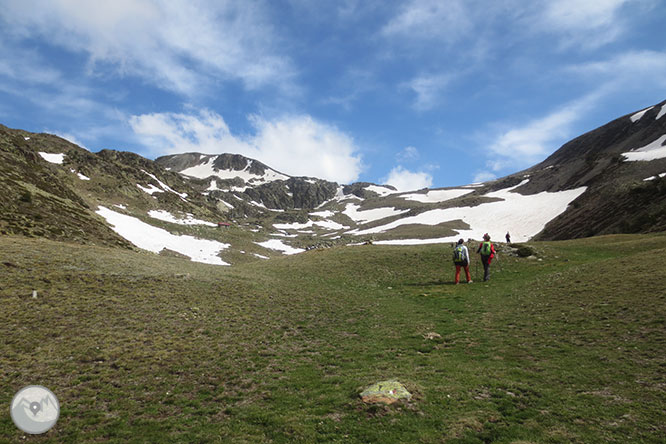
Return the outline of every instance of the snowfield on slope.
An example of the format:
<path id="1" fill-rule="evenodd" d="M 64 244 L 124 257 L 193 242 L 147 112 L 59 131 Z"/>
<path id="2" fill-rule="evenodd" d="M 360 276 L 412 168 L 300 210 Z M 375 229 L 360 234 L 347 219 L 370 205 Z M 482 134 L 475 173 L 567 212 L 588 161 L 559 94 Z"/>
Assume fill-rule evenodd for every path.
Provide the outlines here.
<path id="1" fill-rule="evenodd" d="M 400 219 L 388 224 L 364 230 L 348 232 L 358 236 L 385 232 L 402 225 L 412 224 L 435 225 L 448 221 L 461 220 L 470 226 L 470 229 L 459 230 L 452 236 L 430 239 L 412 239 L 377 241 L 378 244 L 410 245 L 418 244 L 454 242 L 461 238 L 479 238 L 485 233 L 489 233 L 493 240 L 503 240 L 506 232 L 510 232 L 514 242 L 524 242 L 540 232 L 548 222 L 566 210 L 568 205 L 585 191 L 585 187 L 552 193 L 544 192 L 532 195 L 522 195 L 512 191 L 528 182 L 528 179 L 515 186 L 487 194 L 484 196 L 503 200 L 477 205 L 479 206 L 430 210 L 415 216 Z"/>
<path id="2" fill-rule="evenodd" d="M 666 135 L 664 135 L 653 142 L 645 146 L 622 154 L 628 161 L 649 161 L 664 158 L 666 158 Z"/>
<path id="3" fill-rule="evenodd" d="M 424 194 L 422 193 L 404 194 L 399 196 L 405 199 L 425 203 L 439 203 L 466 195 L 473 192 L 473 190 L 467 189 L 449 189 L 447 190 L 431 190 Z"/>
<path id="4" fill-rule="evenodd" d="M 305 223 L 284 223 L 272 224 L 276 229 L 283 230 L 302 230 L 314 226 L 318 226 L 325 229 L 334 230 L 348 229 L 349 227 L 330 220 L 316 221 L 309 220 Z"/>
<path id="5" fill-rule="evenodd" d="M 192 177 L 203 179 L 211 177 L 216 177 L 222 179 L 229 179 L 240 178 L 247 182 L 253 181 L 254 185 L 280 180 L 288 180 L 289 176 L 284 175 L 270 169 L 266 169 L 264 175 L 258 175 L 248 172 L 251 166 L 253 161 L 248 159 L 246 167 L 242 170 L 219 170 L 214 167 L 214 163 L 219 156 L 208 158 L 206 162 L 186 169 L 179 173 Z"/>
<path id="6" fill-rule="evenodd" d="M 353 203 L 348 203 L 342 213 L 346 215 L 351 219 L 357 223 L 366 223 L 402 214 L 411 210 L 397 210 L 393 207 L 380 208 L 365 210 L 359 210 L 360 206 Z"/>
<path id="7" fill-rule="evenodd" d="M 296 248 L 290 246 L 277 239 L 272 239 L 262 242 L 255 242 L 256 244 L 265 248 L 280 251 L 284 254 L 288 255 L 300 253 L 305 251 L 304 249 Z"/>
<path id="8" fill-rule="evenodd" d="M 58 154 L 42 152 L 37 153 L 45 160 L 48 162 L 56 164 L 63 164 L 65 154 L 63 153 Z"/>
<path id="9" fill-rule="evenodd" d="M 150 217 L 167 222 L 183 225 L 203 225 L 212 227 L 216 227 L 217 224 L 201 220 L 195 219 L 193 215 L 189 213 L 185 213 L 185 218 L 177 218 L 169 212 L 165 210 L 151 210 L 147 213 Z"/>
<path id="10" fill-rule="evenodd" d="M 153 252 L 158 253 L 165 248 L 190 257 L 192 261 L 216 265 L 229 265 L 218 256 L 219 252 L 229 247 L 231 245 L 215 241 L 196 238 L 188 235 L 175 235 L 163 229 L 148 224 L 134 217 L 119 213 L 101 206 L 95 212 L 103 217 L 112 227 L 115 232 L 139 248 Z"/>

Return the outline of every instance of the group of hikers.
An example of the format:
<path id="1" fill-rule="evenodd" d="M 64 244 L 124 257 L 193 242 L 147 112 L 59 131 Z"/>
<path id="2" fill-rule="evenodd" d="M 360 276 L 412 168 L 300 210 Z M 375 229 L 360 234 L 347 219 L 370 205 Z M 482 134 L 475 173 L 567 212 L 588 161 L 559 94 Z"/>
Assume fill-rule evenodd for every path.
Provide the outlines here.
<path id="1" fill-rule="evenodd" d="M 464 239 L 459 239 L 454 249 L 453 258 L 456 270 L 455 275 L 455 284 L 459 284 L 461 269 L 464 269 L 467 281 L 467 283 L 472 283 L 470 271 L 470 264 L 471 262 L 468 249 L 464 244 Z M 490 235 L 487 233 L 483 235 L 483 239 L 476 251 L 480 256 L 484 271 L 483 281 L 488 281 L 490 277 L 490 265 L 493 259 L 498 255 L 494 245 L 490 240 Z M 505 236 L 507 243 L 510 243 L 510 235 L 508 231 Z"/>

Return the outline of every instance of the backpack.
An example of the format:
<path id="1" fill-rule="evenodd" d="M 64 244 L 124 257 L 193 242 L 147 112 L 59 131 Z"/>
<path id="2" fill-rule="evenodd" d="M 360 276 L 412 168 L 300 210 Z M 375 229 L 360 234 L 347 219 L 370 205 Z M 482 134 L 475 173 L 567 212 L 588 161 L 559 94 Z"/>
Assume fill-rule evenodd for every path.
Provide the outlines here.
<path id="1" fill-rule="evenodd" d="M 481 249 L 481 255 L 486 256 L 490 256 L 492 252 L 491 246 L 492 246 L 491 242 L 487 241 L 485 242 L 483 242 Z"/>
<path id="2" fill-rule="evenodd" d="M 453 259 L 455 264 L 463 264 L 467 261 L 465 261 L 464 250 L 462 245 L 458 245 L 454 250 L 454 252 Z"/>

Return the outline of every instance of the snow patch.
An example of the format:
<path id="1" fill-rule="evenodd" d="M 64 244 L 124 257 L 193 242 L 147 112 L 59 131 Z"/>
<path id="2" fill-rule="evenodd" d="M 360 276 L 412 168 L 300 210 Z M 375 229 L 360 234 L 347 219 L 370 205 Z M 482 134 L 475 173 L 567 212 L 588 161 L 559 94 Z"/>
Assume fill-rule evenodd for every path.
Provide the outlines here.
<path id="1" fill-rule="evenodd" d="M 661 109 L 655 119 L 656 120 L 660 119 L 662 116 L 666 115 L 666 104 L 664 104 L 661 108 Z"/>
<path id="2" fill-rule="evenodd" d="M 311 227 L 314 223 L 313 221 L 309 220 L 305 223 L 297 223 L 273 224 L 273 225 L 276 229 L 283 230 L 296 230 L 303 229 Z"/>
<path id="3" fill-rule="evenodd" d="M 325 220 L 321 221 L 315 221 L 314 224 L 322 228 L 332 230 L 337 230 L 348 229 L 349 227 L 333 221 L 329 220 Z"/>
<path id="4" fill-rule="evenodd" d="M 343 187 L 339 186 L 335 195 L 332 200 L 341 201 L 350 199 L 363 200 L 363 199 L 353 194 L 344 194 Z M 327 201 L 323 203 L 320 207 L 329 202 Z"/>
<path id="5" fill-rule="evenodd" d="M 383 197 L 397 192 L 396 190 L 391 189 L 387 187 L 374 185 L 370 185 L 365 187 L 365 189 L 378 194 Z"/>
<path id="6" fill-rule="evenodd" d="M 365 223 L 383 219 L 389 217 L 396 216 L 407 212 L 411 210 L 398 210 L 393 207 L 388 207 L 365 210 L 359 210 L 360 206 L 353 203 L 348 203 L 342 213 L 345 214 L 357 223 Z"/>
<path id="7" fill-rule="evenodd" d="M 295 248 L 288 245 L 277 239 L 271 239 L 263 242 L 255 242 L 256 244 L 265 248 L 280 251 L 284 254 L 288 255 L 300 253 L 306 251 L 299 248 Z"/>
<path id="8" fill-rule="evenodd" d="M 114 206 L 121 209 L 125 210 L 128 208 L 125 205 L 121 204 L 114 204 Z"/>
<path id="9" fill-rule="evenodd" d="M 325 211 L 314 212 L 310 213 L 311 216 L 315 216 L 319 217 L 326 218 L 333 216 L 335 214 L 334 212 L 329 210 L 325 210 Z"/>
<path id="10" fill-rule="evenodd" d="M 144 170 L 141 170 L 158 183 L 162 189 L 166 191 L 171 192 L 177 195 L 183 200 L 188 196 L 186 193 L 180 193 L 174 190 L 167 185 L 162 182 L 154 175 Z"/>
<path id="11" fill-rule="evenodd" d="M 401 195 L 402 198 L 423 203 L 438 203 L 457 198 L 473 192 L 473 190 L 463 189 L 451 189 L 447 190 L 429 190 L 426 194 L 418 193 Z"/>
<path id="12" fill-rule="evenodd" d="M 654 106 L 652 106 L 636 113 L 630 117 L 631 121 L 634 123 L 640 120 L 645 114 L 645 113 L 654 108 Z"/>
<path id="13" fill-rule="evenodd" d="M 219 156 L 215 156 L 207 159 L 208 160 L 204 163 L 183 170 L 181 173 L 188 176 L 203 179 L 213 176 L 224 180 L 229 179 L 240 178 L 247 182 L 253 182 L 253 184 L 261 184 L 279 180 L 288 180 L 289 176 L 284 175 L 268 168 L 265 171 L 263 175 L 258 175 L 249 172 L 253 161 L 248 159 L 246 166 L 243 170 L 222 170 L 215 168 L 213 164 Z"/>
<path id="14" fill-rule="evenodd" d="M 79 178 L 79 179 L 87 181 L 91 179 L 90 178 L 73 169 L 70 169 L 71 172 L 77 174 L 77 175 Z"/>
<path id="15" fill-rule="evenodd" d="M 186 213 L 185 218 L 177 218 L 167 211 L 163 210 L 152 210 L 148 212 L 149 217 L 167 222 L 183 225 L 203 225 L 207 226 L 216 227 L 217 225 L 213 223 L 201 220 L 195 219 L 193 215 L 189 213 Z"/>
<path id="16" fill-rule="evenodd" d="M 265 259 L 266 260 L 270 259 L 269 257 L 265 256 L 255 253 L 253 253 L 253 255 L 261 259 Z"/>
<path id="17" fill-rule="evenodd" d="M 220 190 L 222 189 L 218 188 L 216 180 L 211 180 L 211 182 L 209 186 L 206 190 L 207 191 L 211 191 Z"/>
<path id="18" fill-rule="evenodd" d="M 629 161 L 649 161 L 662 158 L 666 158 L 666 135 L 664 135 L 653 142 L 643 147 L 621 154 Z"/>
<path id="19" fill-rule="evenodd" d="M 585 191 L 586 187 L 552 193 L 544 192 L 532 195 L 523 195 L 511 191 L 528 182 L 526 180 L 515 186 L 486 194 L 485 196 L 502 200 L 483 204 L 473 207 L 466 207 L 430 210 L 415 216 L 403 218 L 385 225 L 363 230 L 350 232 L 355 235 L 364 235 L 385 232 L 399 226 L 409 224 L 436 225 L 449 221 L 461 220 L 471 227 L 466 230 L 457 230 L 457 234 L 448 237 L 426 240 L 404 240 L 400 242 L 427 242 L 431 243 L 454 242 L 460 238 L 477 238 L 487 231 L 493 239 L 503 239 L 504 234 L 508 229 L 512 234 L 514 241 L 521 242 L 527 241 L 542 230 L 548 222 L 566 210 L 568 205 Z"/>
<path id="20" fill-rule="evenodd" d="M 163 229 L 152 226 L 136 218 L 118 213 L 105 207 L 100 206 L 96 213 L 105 218 L 115 232 L 139 248 L 158 253 L 166 248 L 190 257 L 192 261 L 218 265 L 229 265 L 218 256 L 219 252 L 229 247 L 230 245 L 215 241 L 196 238 L 188 235 L 175 235 Z"/>
<path id="21" fill-rule="evenodd" d="M 350 227 L 348 227 L 333 221 L 327 220 L 319 221 L 315 221 L 309 220 L 305 223 L 278 224 L 273 224 L 274 227 L 279 230 L 302 230 L 309 228 L 313 226 L 317 226 L 325 229 L 334 230 L 346 229 Z M 310 230 L 308 234 L 312 233 Z M 303 231 L 299 232 L 304 233 Z"/>
<path id="22" fill-rule="evenodd" d="M 42 158 L 48 162 L 56 164 L 63 164 L 65 154 L 63 153 L 56 154 L 54 153 L 39 152 L 39 154 Z"/>
<path id="23" fill-rule="evenodd" d="M 666 177 L 666 173 L 661 173 L 661 174 L 654 176 L 649 177 L 642 180 L 647 181 L 656 180 L 657 178 L 661 178 Z"/>
<path id="24" fill-rule="evenodd" d="M 272 236 L 290 238 L 294 238 L 299 236 L 296 234 L 288 234 L 281 232 L 277 232 L 275 233 L 271 233 L 268 235 Z"/>
<path id="25" fill-rule="evenodd" d="M 149 187 L 144 187 L 138 184 L 137 183 L 137 187 L 138 187 L 145 192 L 151 195 L 155 193 L 161 193 L 165 191 L 157 187 L 153 184 L 148 184 L 151 186 Z"/>

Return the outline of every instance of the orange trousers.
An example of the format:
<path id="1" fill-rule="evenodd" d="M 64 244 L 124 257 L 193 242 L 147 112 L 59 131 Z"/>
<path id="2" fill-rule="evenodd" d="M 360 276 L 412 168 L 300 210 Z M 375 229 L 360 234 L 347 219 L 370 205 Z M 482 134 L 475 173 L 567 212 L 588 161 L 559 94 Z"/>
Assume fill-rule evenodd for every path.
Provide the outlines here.
<path id="1" fill-rule="evenodd" d="M 460 278 L 460 274 L 461 268 L 464 268 L 466 276 L 467 282 L 469 282 L 472 280 L 470 274 L 469 265 L 455 265 L 456 269 L 455 278 L 455 284 L 459 283 Z"/>

